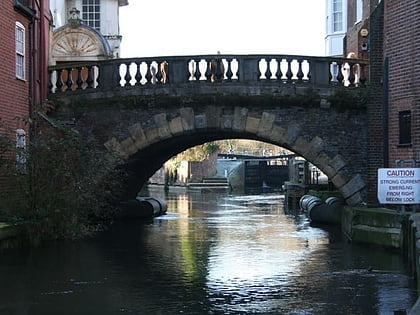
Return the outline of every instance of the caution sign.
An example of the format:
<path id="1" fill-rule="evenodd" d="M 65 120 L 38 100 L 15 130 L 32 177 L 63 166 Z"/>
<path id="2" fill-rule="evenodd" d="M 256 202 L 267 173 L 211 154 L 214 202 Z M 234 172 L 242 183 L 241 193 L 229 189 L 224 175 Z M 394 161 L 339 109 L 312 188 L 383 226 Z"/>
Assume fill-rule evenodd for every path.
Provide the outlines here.
<path id="1" fill-rule="evenodd" d="M 378 199 L 380 203 L 385 204 L 420 204 L 420 168 L 382 168 L 378 170 Z"/>

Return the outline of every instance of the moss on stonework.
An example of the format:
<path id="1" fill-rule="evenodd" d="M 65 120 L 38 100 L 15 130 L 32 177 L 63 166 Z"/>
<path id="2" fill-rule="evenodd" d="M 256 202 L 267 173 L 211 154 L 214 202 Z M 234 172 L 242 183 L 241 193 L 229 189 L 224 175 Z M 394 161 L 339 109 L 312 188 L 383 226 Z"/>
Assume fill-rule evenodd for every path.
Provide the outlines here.
<path id="1" fill-rule="evenodd" d="M 365 108 L 367 103 L 367 90 L 358 90 L 358 93 L 356 95 L 352 92 L 346 89 L 340 89 L 326 99 L 331 103 L 331 107 L 344 110 L 344 109 L 357 108 L 355 109 Z"/>
<path id="2" fill-rule="evenodd" d="M 245 95 L 216 93 L 212 94 L 178 95 L 159 94 L 147 95 L 132 95 L 126 96 L 113 94 L 115 96 L 99 99 L 91 99 L 68 94 L 69 98 L 61 100 L 62 95 L 55 98 L 52 96 L 51 101 L 74 109 L 79 108 L 103 108 L 105 107 L 134 108 L 169 107 L 215 105 L 213 106 L 234 106 L 248 107 L 252 106 L 263 107 L 298 107 L 315 108 L 320 107 L 321 97 L 318 90 L 310 88 L 305 88 L 302 93 L 288 94 L 279 94 Z M 333 108 L 346 109 L 363 108 L 366 104 L 366 91 L 356 93 L 345 89 L 341 89 L 326 98 Z"/>

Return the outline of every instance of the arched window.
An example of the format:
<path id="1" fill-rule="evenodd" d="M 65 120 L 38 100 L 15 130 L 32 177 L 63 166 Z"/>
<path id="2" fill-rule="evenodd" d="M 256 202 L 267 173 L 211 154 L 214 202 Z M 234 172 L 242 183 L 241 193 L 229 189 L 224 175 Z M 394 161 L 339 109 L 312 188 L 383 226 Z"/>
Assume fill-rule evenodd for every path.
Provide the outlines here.
<path id="1" fill-rule="evenodd" d="M 16 77 L 23 80 L 25 79 L 25 28 L 20 22 L 16 22 L 15 27 L 15 40 L 16 62 Z"/>

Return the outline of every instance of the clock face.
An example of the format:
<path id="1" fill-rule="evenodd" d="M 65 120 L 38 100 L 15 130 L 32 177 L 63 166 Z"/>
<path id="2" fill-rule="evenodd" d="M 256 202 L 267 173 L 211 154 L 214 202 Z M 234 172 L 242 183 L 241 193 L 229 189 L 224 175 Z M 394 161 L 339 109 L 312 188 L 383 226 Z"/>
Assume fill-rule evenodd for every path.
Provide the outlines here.
<path id="1" fill-rule="evenodd" d="M 360 34 L 363 38 L 364 37 L 368 36 L 369 33 L 367 29 L 364 28 L 360 30 Z"/>

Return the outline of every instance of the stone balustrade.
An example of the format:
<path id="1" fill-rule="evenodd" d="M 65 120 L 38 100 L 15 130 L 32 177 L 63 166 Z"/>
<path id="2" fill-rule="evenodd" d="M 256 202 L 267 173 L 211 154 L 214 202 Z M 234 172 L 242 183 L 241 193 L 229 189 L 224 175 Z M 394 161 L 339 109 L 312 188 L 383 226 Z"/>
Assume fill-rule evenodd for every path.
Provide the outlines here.
<path id="1" fill-rule="evenodd" d="M 166 84 L 171 85 L 194 84 L 233 84 L 237 83 L 250 85 L 271 84 L 304 84 L 323 87 L 332 86 L 357 87 L 364 86 L 367 81 L 367 61 L 352 59 L 325 57 L 317 57 L 286 55 L 198 55 L 196 56 L 180 56 L 116 59 L 80 64 L 70 64 L 50 67 L 49 72 L 50 80 L 49 89 L 50 93 L 78 91 L 87 91 L 91 89 L 107 90 L 137 86 L 142 87 L 151 87 Z"/>

